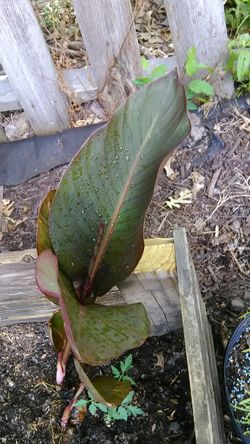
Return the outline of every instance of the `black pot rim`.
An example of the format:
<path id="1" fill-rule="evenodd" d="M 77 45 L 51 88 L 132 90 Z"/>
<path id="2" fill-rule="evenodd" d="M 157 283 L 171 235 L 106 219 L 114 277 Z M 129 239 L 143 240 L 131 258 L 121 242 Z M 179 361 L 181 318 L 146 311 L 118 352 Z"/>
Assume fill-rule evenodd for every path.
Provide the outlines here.
<path id="1" fill-rule="evenodd" d="M 239 422 L 235 420 L 234 411 L 229 402 L 229 392 L 227 386 L 227 379 L 226 370 L 228 367 L 227 363 L 233 349 L 234 345 L 238 342 L 239 338 L 242 333 L 246 328 L 246 327 L 250 327 L 250 313 L 240 321 L 240 322 L 235 329 L 230 339 L 226 348 L 225 356 L 224 361 L 224 386 L 226 397 L 227 406 L 228 408 L 233 425 L 236 432 L 241 439 L 244 444 L 250 444 L 250 436 L 246 437 L 243 433 L 242 428 Z"/>

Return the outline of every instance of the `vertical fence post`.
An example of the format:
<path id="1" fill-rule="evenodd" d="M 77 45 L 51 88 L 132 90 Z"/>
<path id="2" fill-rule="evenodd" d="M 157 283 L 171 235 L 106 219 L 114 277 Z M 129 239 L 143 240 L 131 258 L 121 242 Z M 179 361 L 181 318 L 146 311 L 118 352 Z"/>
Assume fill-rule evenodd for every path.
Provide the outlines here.
<path id="1" fill-rule="evenodd" d="M 188 49 L 192 47 L 196 48 L 198 61 L 216 69 L 211 79 L 217 94 L 223 97 L 230 97 L 233 93 L 233 82 L 230 74 L 222 74 L 223 69 L 227 56 L 227 44 L 228 40 L 223 3 L 223 0 L 184 0 L 180 1 L 172 0 L 164 0 L 167 14 L 179 72 L 183 74 Z"/>
<path id="2" fill-rule="evenodd" d="M 41 30 L 29 0 L 0 0 L 0 60 L 15 92 L 35 133 L 41 135 L 52 133 L 65 129 L 69 126 L 69 119 L 67 111 L 67 102 L 58 85 L 56 70 Z"/>
<path id="3" fill-rule="evenodd" d="M 131 7 L 130 0 L 73 0 L 73 3 L 76 15 L 88 56 L 91 72 L 99 90 L 101 99 L 107 111 L 111 112 L 123 101 L 126 96 L 126 81 L 132 78 L 136 78 L 141 72 L 138 41 L 137 40 Z"/>

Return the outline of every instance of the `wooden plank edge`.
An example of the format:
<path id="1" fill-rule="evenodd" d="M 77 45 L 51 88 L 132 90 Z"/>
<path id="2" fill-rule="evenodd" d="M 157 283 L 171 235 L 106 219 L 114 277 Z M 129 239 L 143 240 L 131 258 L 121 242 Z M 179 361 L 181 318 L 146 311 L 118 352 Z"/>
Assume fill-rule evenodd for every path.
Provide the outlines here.
<path id="1" fill-rule="evenodd" d="M 13 264 L 21 262 L 33 262 L 37 257 L 37 253 L 36 249 L 24 249 L 26 250 L 10 251 L 0 253 L 0 265 L 11 264 Z M 160 240 L 163 243 L 169 244 L 173 244 L 173 238 L 167 238 L 163 239 L 155 238 L 149 238 L 151 239 L 146 239 L 146 244 L 151 245 L 154 243 L 154 239 L 155 241 L 156 239 L 158 244 Z"/>
<path id="2" fill-rule="evenodd" d="M 3 234 L 2 233 L 2 225 L 3 209 L 3 186 L 0 186 L 0 241 Z"/>
<path id="3" fill-rule="evenodd" d="M 69 94 L 75 94 L 76 98 L 83 102 L 87 102 L 91 100 L 95 100 L 97 97 L 98 91 L 95 83 L 91 76 L 89 68 L 85 67 L 83 68 L 62 70 L 62 74 L 66 89 L 66 94 L 68 89 Z M 5 74 L 0 76 L 0 112 L 3 112 L 22 109 L 21 105 L 16 94 L 13 89 L 6 75 Z M 174 55 L 170 57 L 154 59 L 149 59 L 149 67 L 144 71 L 144 75 L 147 76 L 151 70 L 160 65 L 164 64 L 169 71 L 176 67 L 176 59 Z"/>
<path id="4" fill-rule="evenodd" d="M 211 328 L 207 319 L 204 302 L 201 298 L 199 287 L 192 259 L 189 250 L 185 228 L 174 230 L 174 238 L 179 289 L 185 344 L 189 375 L 196 438 L 197 442 L 204 444 L 225 444 L 225 438 L 221 399 L 220 398 L 220 390 Z"/>

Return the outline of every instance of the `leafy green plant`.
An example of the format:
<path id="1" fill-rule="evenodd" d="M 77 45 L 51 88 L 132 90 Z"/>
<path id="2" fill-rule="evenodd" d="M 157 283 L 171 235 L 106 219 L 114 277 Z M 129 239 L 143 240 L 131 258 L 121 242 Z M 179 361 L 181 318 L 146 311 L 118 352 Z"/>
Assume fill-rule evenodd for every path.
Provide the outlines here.
<path id="1" fill-rule="evenodd" d="M 185 72 L 188 77 L 190 77 L 190 81 L 187 86 L 186 91 L 188 102 L 188 110 L 197 110 L 197 104 L 206 102 L 210 100 L 214 94 L 214 90 L 213 86 L 209 84 L 207 80 L 199 79 L 195 79 L 191 80 L 191 77 L 200 72 L 206 70 L 210 75 L 214 70 L 208 66 L 198 62 L 196 55 L 196 49 L 193 47 L 189 49 L 185 65 Z M 140 77 L 134 80 L 133 82 L 136 86 L 140 87 L 151 82 L 156 79 L 160 77 L 166 73 L 167 67 L 162 64 L 153 69 L 147 76 Z M 149 70 L 150 66 L 149 61 L 144 58 L 146 57 L 141 57 L 141 62 L 142 66 L 145 71 Z"/>
<path id="2" fill-rule="evenodd" d="M 227 26 L 231 37 L 234 37 L 235 35 L 249 31 L 250 27 L 250 4 L 249 0 L 227 0 L 225 4 L 225 14 Z"/>
<path id="3" fill-rule="evenodd" d="M 133 82 L 136 86 L 140 87 L 145 85 L 162 76 L 167 73 L 167 69 L 166 65 L 162 64 L 153 69 L 147 76 L 143 76 L 139 77 L 138 78 L 133 80 Z M 148 60 L 145 57 L 141 57 L 141 64 L 143 69 L 145 70 L 149 70 L 150 68 L 150 64 Z"/>
<path id="4" fill-rule="evenodd" d="M 114 407 L 110 407 L 104 404 L 96 402 L 90 392 L 88 392 L 88 399 L 81 399 L 74 404 L 74 408 L 81 409 L 83 408 L 88 410 L 90 414 L 94 416 L 97 414 L 98 410 L 104 413 L 104 421 L 109 425 L 112 421 L 123 420 L 127 421 L 130 416 L 134 416 L 134 417 L 143 415 L 144 413 L 142 409 L 132 404 L 134 393 L 132 390 L 121 403 L 120 406 Z"/>
<path id="5" fill-rule="evenodd" d="M 59 308 L 50 321 L 51 337 L 58 354 L 57 383 L 62 383 L 65 376 L 66 366 L 69 355 L 73 353 L 75 366 L 81 382 L 79 390 L 74 398 L 74 403 L 85 386 L 96 402 L 111 407 L 120 405 L 129 392 L 131 385 L 123 370 L 131 364 L 124 362 L 118 379 L 113 376 L 98 376 L 90 380 L 84 368 L 85 363 L 92 366 L 105 365 L 125 352 L 141 345 L 151 333 L 150 323 L 144 306 L 140 302 L 128 305 L 109 306 L 99 303 L 101 296 L 127 277 L 134 269 L 141 257 L 144 249 L 143 224 L 146 211 L 151 199 L 159 168 L 164 159 L 171 151 L 189 132 L 190 124 L 186 107 L 185 92 L 175 71 L 137 90 L 115 113 L 109 122 L 89 138 L 72 161 L 62 179 L 57 190 L 51 190 L 42 203 L 38 214 L 36 280 L 39 289 Z M 65 427 L 73 402 L 65 410 L 62 423 Z"/>
<path id="6" fill-rule="evenodd" d="M 71 0 L 53 0 L 52 2 L 48 2 L 43 8 L 39 16 L 40 22 L 42 27 L 49 31 L 56 38 L 61 38 L 66 37 L 69 39 L 77 39 L 80 33 L 79 28 L 77 24 L 75 15 Z"/>
<path id="7" fill-rule="evenodd" d="M 229 49 L 229 57 L 227 65 L 227 70 L 231 71 L 235 80 L 238 84 L 237 89 L 237 95 L 250 92 L 250 33 L 245 33 L 247 34 L 242 34 L 231 40 L 230 40 L 228 45 Z"/>
<path id="8" fill-rule="evenodd" d="M 111 366 L 112 373 L 115 379 L 116 379 L 119 381 L 129 381 L 132 385 L 136 383 L 135 382 L 131 377 L 127 375 L 127 372 L 133 368 L 132 361 L 132 356 L 130 353 L 125 359 L 125 360 L 120 362 L 120 369 L 117 368 L 112 365 Z"/>
<path id="9" fill-rule="evenodd" d="M 191 110 L 197 110 L 197 103 L 202 103 L 206 102 L 210 100 L 214 94 L 214 89 L 212 85 L 208 81 L 204 79 L 195 79 L 191 80 L 192 76 L 196 75 L 202 71 L 207 71 L 209 75 L 213 72 L 212 68 L 199 62 L 196 55 L 196 48 L 193 47 L 188 50 L 185 66 L 185 72 L 188 77 L 191 77 L 187 87 L 188 108 L 191 112 Z"/>

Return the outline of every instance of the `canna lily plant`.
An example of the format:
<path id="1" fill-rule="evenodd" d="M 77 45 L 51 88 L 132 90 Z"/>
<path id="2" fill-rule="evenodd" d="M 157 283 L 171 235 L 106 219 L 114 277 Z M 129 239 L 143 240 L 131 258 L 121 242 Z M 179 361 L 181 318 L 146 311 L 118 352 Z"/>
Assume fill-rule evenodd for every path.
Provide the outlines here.
<path id="1" fill-rule="evenodd" d="M 159 168 L 162 162 L 189 132 L 190 126 L 186 105 L 185 92 L 175 70 L 169 74 L 143 87 L 130 97 L 115 113 L 109 123 L 94 133 L 86 142 L 72 161 L 62 179 L 57 190 L 50 191 L 41 205 L 38 215 L 36 281 L 39 288 L 58 308 L 50 322 L 51 336 L 58 355 L 56 380 L 59 385 L 63 382 L 68 358 L 72 352 L 81 383 L 79 390 L 72 402 L 76 400 L 85 386 L 95 400 L 110 406 L 119 404 L 130 391 L 129 381 L 118 381 L 111 377 L 97 377 L 91 381 L 85 370 L 85 365 L 97 366 L 108 363 L 128 350 L 140 346 L 150 334 L 150 323 L 143 304 L 139 303 L 128 305 L 110 306 L 102 305 L 100 298 L 115 285 L 127 278 L 136 266 L 142 255 L 144 247 L 143 232 L 144 216 L 151 199 Z M 63 413 L 62 425 L 66 425 L 73 403 Z"/>

